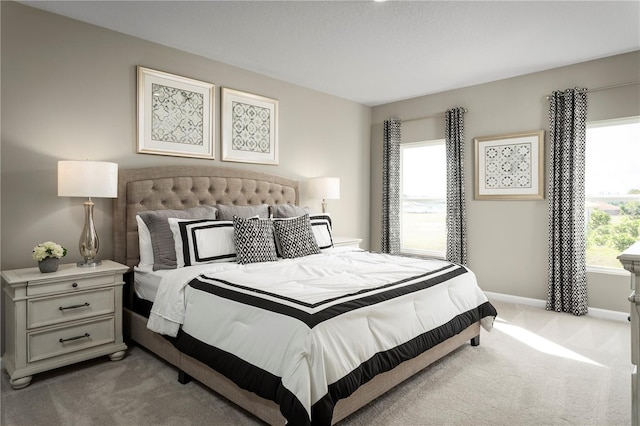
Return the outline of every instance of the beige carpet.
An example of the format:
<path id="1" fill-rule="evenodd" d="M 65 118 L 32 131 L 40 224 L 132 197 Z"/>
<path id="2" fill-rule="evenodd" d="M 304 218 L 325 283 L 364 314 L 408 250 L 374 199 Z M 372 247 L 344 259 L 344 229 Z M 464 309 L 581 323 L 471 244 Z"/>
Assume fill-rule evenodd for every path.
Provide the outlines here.
<path id="1" fill-rule="evenodd" d="M 625 425 L 631 424 L 629 323 L 561 314 L 524 306 L 495 302 L 499 314 L 494 331 L 487 333 L 483 331 L 479 347 L 464 346 L 343 421 L 341 425 Z M 106 357 L 34 376 L 32 385 L 16 392 L 9 387 L 7 373 L 1 375 L 1 425 L 260 425 L 259 421 L 195 382 L 180 386 L 174 369 L 139 347 L 133 346 L 124 361 L 110 362 Z"/>

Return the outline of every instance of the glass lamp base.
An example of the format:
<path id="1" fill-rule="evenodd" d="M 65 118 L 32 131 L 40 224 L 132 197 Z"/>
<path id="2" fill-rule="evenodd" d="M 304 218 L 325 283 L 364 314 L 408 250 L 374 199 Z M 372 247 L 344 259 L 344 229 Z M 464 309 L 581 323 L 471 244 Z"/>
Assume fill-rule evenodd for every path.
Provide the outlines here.
<path id="1" fill-rule="evenodd" d="M 83 261 L 77 262 L 77 266 L 80 267 L 95 267 L 100 265 L 102 261 L 98 260 L 87 260 Z"/>
<path id="2" fill-rule="evenodd" d="M 84 203 L 85 213 L 85 224 L 80 238 L 79 245 L 80 254 L 84 260 L 76 263 L 78 267 L 95 267 L 101 264 L 101 261 L 96 259 L 99 247 L 99 240 L 94 226 L 93 213 L 94 204 L 90 198 Z"/>

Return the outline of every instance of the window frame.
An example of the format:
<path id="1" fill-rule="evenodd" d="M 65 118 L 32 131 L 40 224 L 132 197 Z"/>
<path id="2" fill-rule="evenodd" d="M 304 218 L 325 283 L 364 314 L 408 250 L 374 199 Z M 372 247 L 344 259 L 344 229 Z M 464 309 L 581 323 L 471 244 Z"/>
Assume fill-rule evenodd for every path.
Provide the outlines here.
<path id="1" fill-rule="evenodd" d="M 617 118 L 593 121 L 586 122 L 586 129 L 596 128 L 616 126 L 635 123 L 640 123 L 640 116 L 630 116 L 632 117 Z M 614 267 L 586 264 L 586 273 L 597 273 L 615 275 L 628 275 L 629 273 L 620 264 L 620 268 Z M 625 194 L 613 196 L 595 196 L 589 197 L 585 190 L 585 202 L 590 201 L 603 201 L 603 202 L 624 200 L 633 201 L 640 201 L 640 194 Z M 586 229 L 588 216 L 586 206 L 585 207 L 585 238 L 586 236 Z M 588 150 L 588 145 L 589 141 L 586 137 L 585 144 L 585 149 Z M 586 171 L 586 163 L 585 165 L 585 173 Z"/>
<path id="2" fill-rule="evenodd" d="M 446 147 L 446 140 L 442 138 L 426 141 L 408 142 L 400 144 L 400 191 L 399 195 L 400 211 L 400 253 L 407 255 L 442 259 L 446 259 L 446 247 L 444 251 L 410 249 L 404 247 L 403 237 L 403 217 L 404 201 L 444 201 L 446 213 L 446 193 L 444 198 L 440 197 L 404 197 L 404 159 L 403 150 L 406 148 L 416 148 L 430 146 L 437 146 L 442 145 Z M 446 237 L 446 215 L 445 217 L 445 239 Z"/>

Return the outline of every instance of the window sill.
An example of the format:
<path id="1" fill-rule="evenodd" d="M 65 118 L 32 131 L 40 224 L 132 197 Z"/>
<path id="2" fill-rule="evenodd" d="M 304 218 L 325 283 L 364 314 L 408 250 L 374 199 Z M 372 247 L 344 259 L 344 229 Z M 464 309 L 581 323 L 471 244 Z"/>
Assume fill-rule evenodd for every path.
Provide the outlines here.
<path id="1" fill-rule="evenodd" d="M 629 276 L 631 273 L 622 268 L 619 269 L 615 268 L 611 268 L 595 266 L 587 266 L 586 270 L 588 274 L 589 273 L 594 273 L 612 275 L 625 276 Z"/>
<path id="2" fill-rule="evenodd" d="M 404 249 L 406 250 L 401 250 L 400 254 L 408 256 L 426 258 L 434 258 L 444 260 L 446 260 L 446 253 L 442 252 L 432 251 L 426 251 L 412 250 Z"/>

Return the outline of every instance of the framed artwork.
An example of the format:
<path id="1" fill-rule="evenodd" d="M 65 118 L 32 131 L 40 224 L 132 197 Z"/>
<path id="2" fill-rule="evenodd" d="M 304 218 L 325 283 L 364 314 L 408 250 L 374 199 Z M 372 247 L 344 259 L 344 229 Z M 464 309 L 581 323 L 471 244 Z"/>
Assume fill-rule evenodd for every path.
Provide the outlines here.
<path id="1" fill-rule="evenodd" d="M 138 66 L 137 71 L 138 99 L 138 137 L 137 152 L 141 153 L 214 159 L 214 125 L 215 85 L 209 83 Z"/>
<path id="2" fill-rule="evenodd" d="M 226 88 L 221 88 L 222 117 L 221 121 L 222 131 L 222 161 L 228 161 L 278 165 L 278 100 Z"/>
<path id="3" fill-rule="evenodd" d="M 544 199 L 544 130 L 530 132 L 474 138 L 475 152 L 475 199 L 482 200 L 531 200 Z"/>

